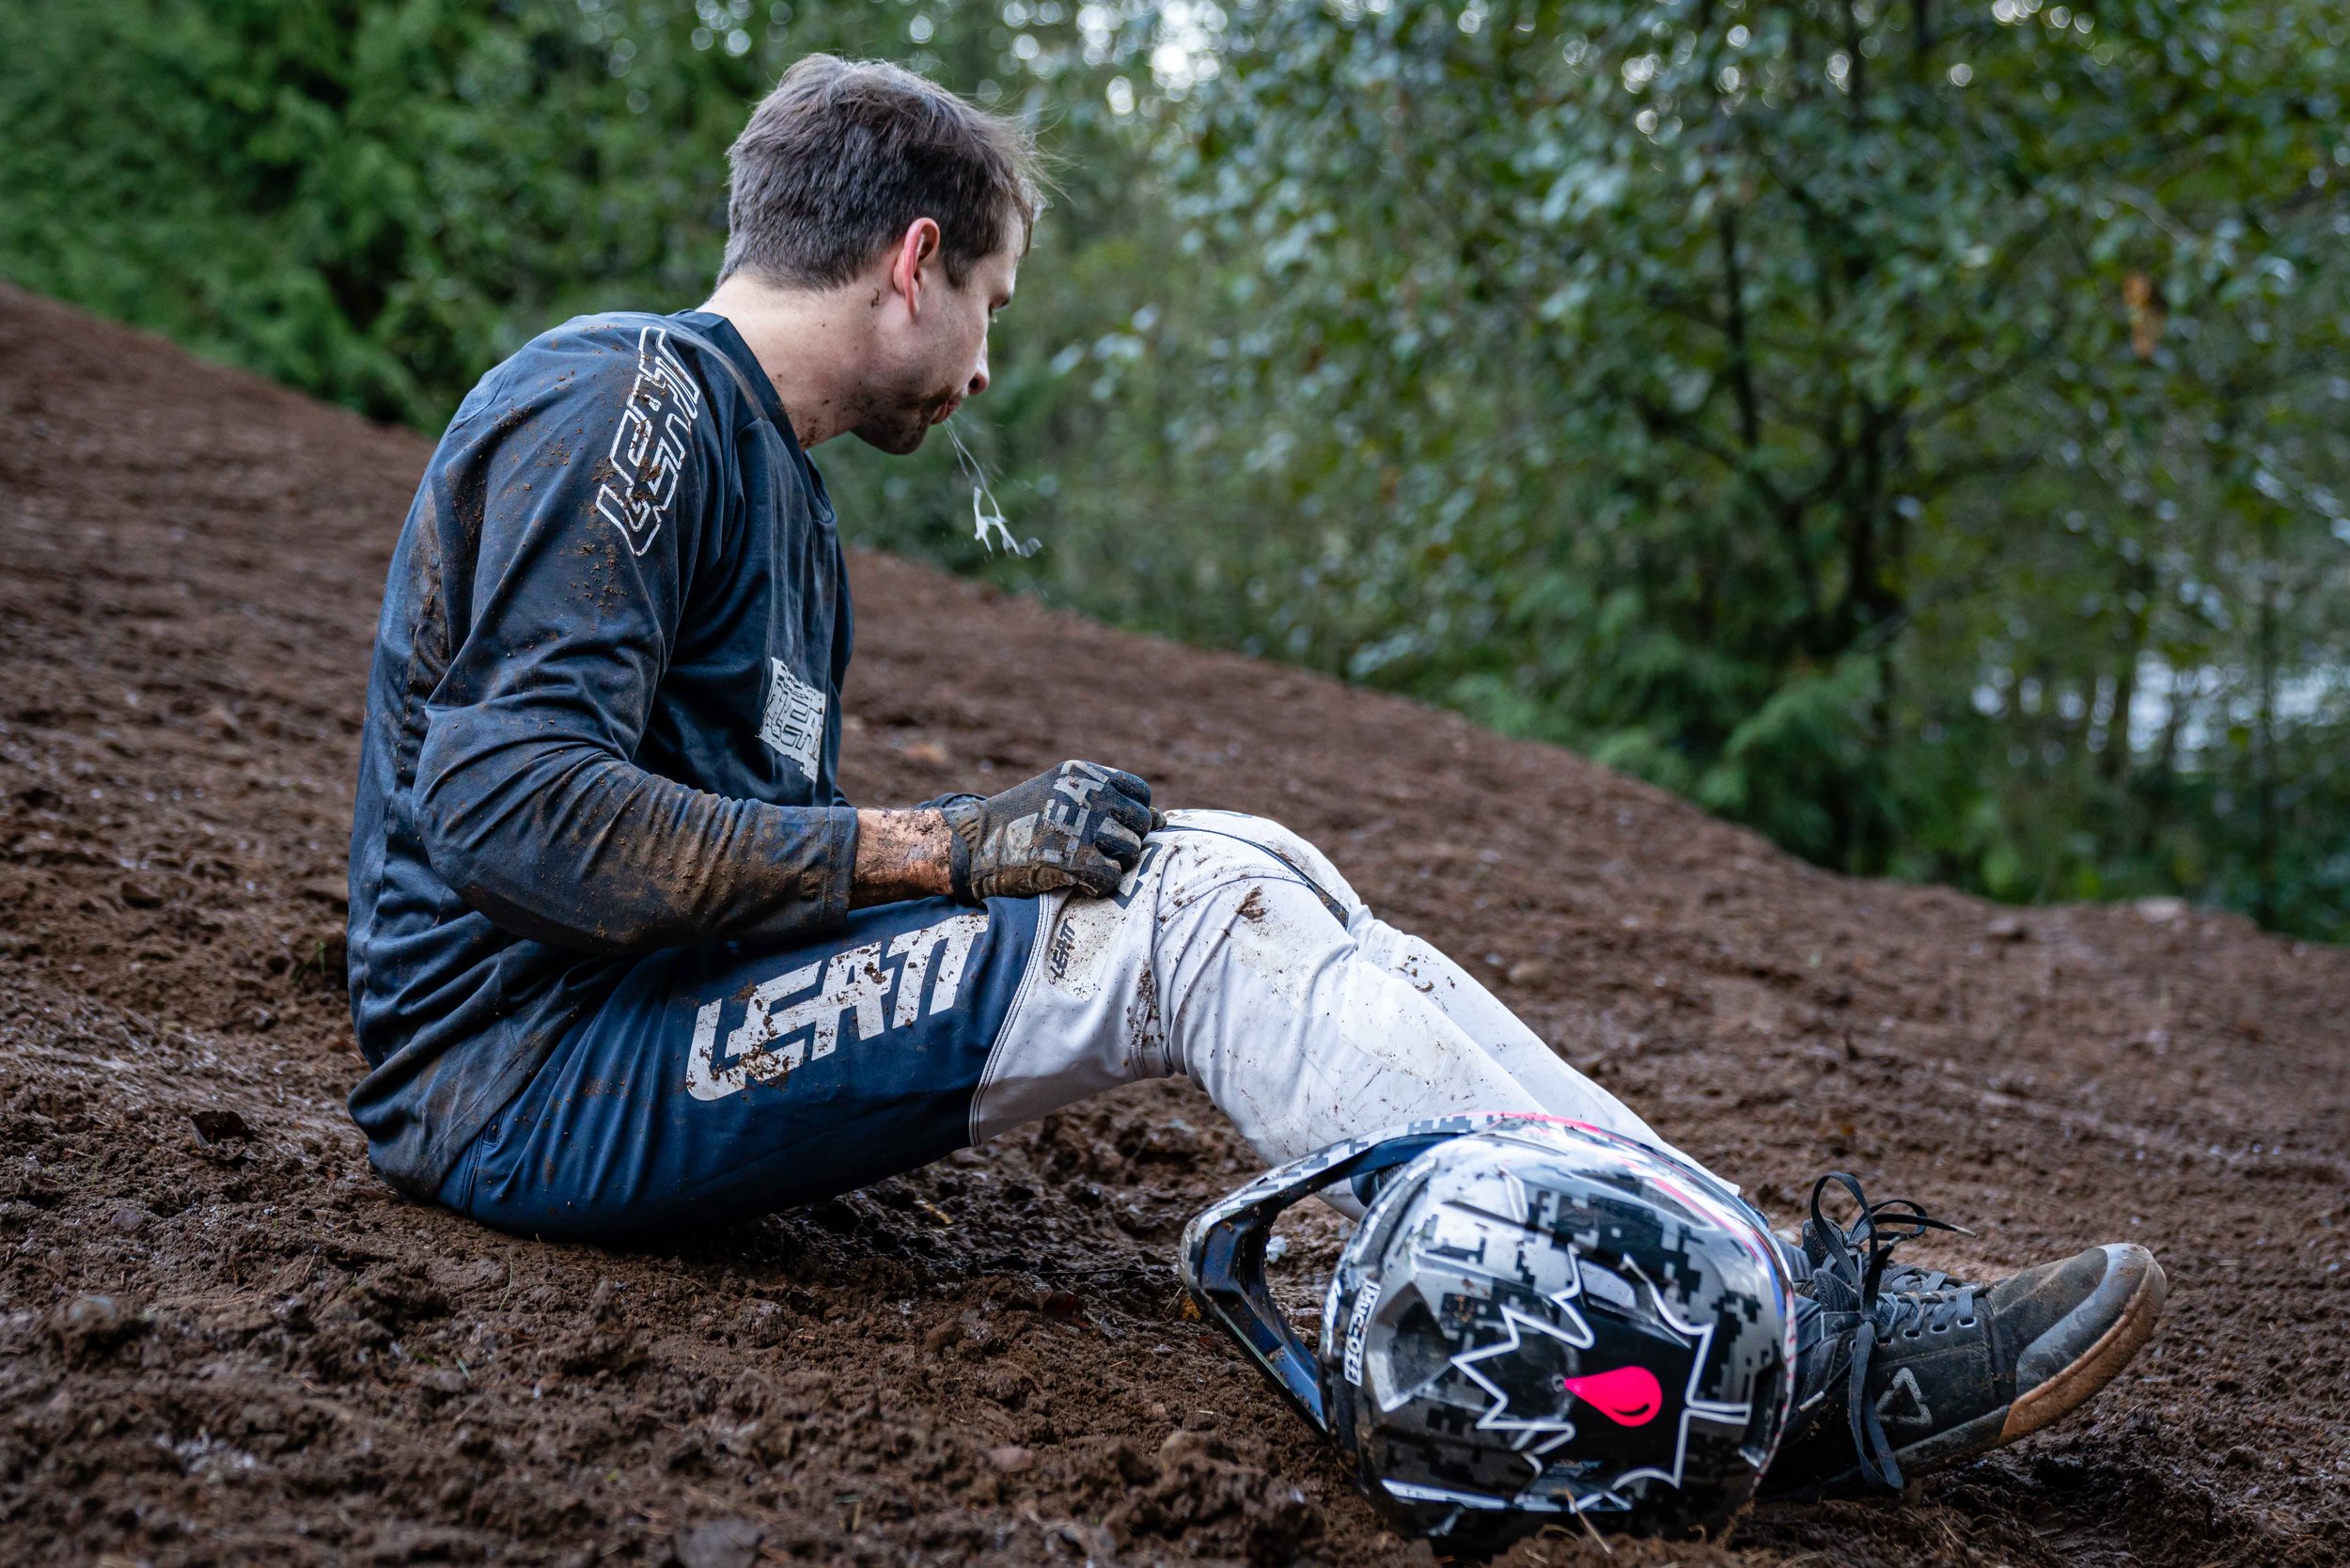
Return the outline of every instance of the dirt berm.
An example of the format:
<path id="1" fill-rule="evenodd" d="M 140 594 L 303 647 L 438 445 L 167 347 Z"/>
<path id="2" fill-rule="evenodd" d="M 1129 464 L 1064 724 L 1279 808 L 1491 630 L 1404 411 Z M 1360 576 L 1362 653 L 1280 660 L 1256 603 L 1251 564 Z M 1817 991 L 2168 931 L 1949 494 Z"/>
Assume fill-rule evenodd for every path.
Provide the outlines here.
<path id="1" fill-rule="evenodd" d="M 8 1563 L 608 1562 L 1385 1562 L 1426 1560 L 1353 1494 L 1332 1460 L 1227 1346 L 1183 1314 L 1169 1259 L 1182 1223 L 1251 1168 L 1217 1114 L 1186 1086 L 1136 1089 L 845 1200 L 634 1255 L 513 1240 L 396 1198 L 371 1176 L 341 1102 L 360 1071 L 342 998 L 343 855 L 368 642 L 386 559 L 427 446 L 55 306 L 0 289 L 0 1552 Z M 1145 773 L 1167 801 L 1269 813 L 1318 840 L 1372 902 L 1463 957 L 1571 1058 L 1783 1216 L 1820 1169 L 1844 1166 L 1977 1231 L 1919 1254 L 1988 1276 L 2108 1238 L 2154 1247 L 2173 1288 L 2156 1340 L 2104 1398 L 2060 1427 L 1888 1502 L 1762 1508 L 1721 1547 L 1616 1545 L 1616 1562 L 2312 1564 L 2340 1560 L 2349 1535 L 2350 956 L 2174 907 L 2005 910 L 1943 891 L 1836 878 L 1562 751 L 1500 740 L 1454 717 L 1271 666 L 1129 637 L 896 560 L 860 554 L 846 772 L 856 799 L 901 802 L 1088 755 Z M 1308 1219 L 1278 1271 L 1301 1306 L 1334 1232 Z M 1590 1542 L 1554 1537 L 1516 1548 L 1519 1563 L 1600 1562 Z"/>

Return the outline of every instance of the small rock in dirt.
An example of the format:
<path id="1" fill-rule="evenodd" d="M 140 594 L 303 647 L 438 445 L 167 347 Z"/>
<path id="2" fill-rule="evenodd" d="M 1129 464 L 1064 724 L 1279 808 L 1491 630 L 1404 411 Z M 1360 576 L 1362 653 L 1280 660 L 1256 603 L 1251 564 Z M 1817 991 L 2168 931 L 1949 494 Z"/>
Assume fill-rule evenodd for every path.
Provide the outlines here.
<path id="1" fill-rule="evenodd" d="M 465 1392 L 469 1385 L 468 1380 L 462 1372 L 453 1368 L 436 1368 L 424 1372 L 418 1379 L 418 1385 L 430 1394 L 443 1399 Z"/>
<path id="2" fill-rule="evenodd" d="M 2029 939 L 2030 933 L 2024 921 L 2010 916 L 1993 917 L 1986 925 L 1985 933 L 1996 941 L 2021 942 Z"/>
<path id="3" fill-rule="evenodd" d="M 1183 1425 L 1185 1430 L 1203 1433 L 1214 1432 L 1221 1424 L 1222 1420 L 1220 1413 L 1212 1409 L 1195 1409 L 1185 1416 Z"/>
<path id="4" fill-rule="evenodd" d="M 148 1211 L 133 1203 L 125 1203 L 116 1208 L 108 1218 L 113 1228 L 127 1234 L 134 1234 L 146 1229 L 153 1217 Z"/>
<path id="5" fill-rule="evenodd" d="M 981 1380 L 982 1390 L 987 1398 L 1006 1409 L 1017 1410 L 1025 1405 L 1032 1389 L 1031 1380 L 1015 1367 L 999 1366 L 988 1372 Z"/>
<path id="6" fill-rule="evenodd" d="M 765 1537 L 765 1530 L 749 1521 L 734 1516 L 700 1522 L 679 1534 L 672 1548 L 680 1568 L 750 1568 Z"/>
<path id="7" fill-rule="evenodd" d="M 59 1313 L 59 1331 L 76 1339 L 86 1340 L 113 1334 L 118 1330 L 122 1317 L 119 1306 L 113 1298 L 105 1295 L 75 1296 Z"/>
<path id="8" fill-rule="evenodd" d="M 989 1450 L 987 1455 L 990 1465 L 999 1472 L 1015 1473 L 1026 1470 L 1034 1463 L 1031 1450 L 1019 1445 L 1008 1444 Z"/>
<path id="9" fill-rule="evenodd" d="M 1507 971 L 1507 979 L 1512 985 L 1527 985 L 1538 983 L 1549 978 L 1549 966 L 1541 959 L 1526 959 L 1512 964 Z"/>
<path id="10" fill-rule="evenodd" d="M 2132 906 L 2137 916 L 2150 923 L 2166 924 L 2176 920 L 2188 914 L 2189 904 L 2182 898 L 2164 896 L 2138 899 Z"/>
<path id="11" fill-rule="evenodd" d="M 249 1141 L 254 1136 L 252 1129 L 240 1114 L 232 1110 L 214 1109 L 190 1113 L 190 1120 L 199 1139 L 208 1147 L 218 1147 L 229 1142 Z"/>
<path id="12" fill-rule="evenodd" d="M 790 1331 L 793 1322 L 792 1315 L 777 1303 L 770 1300 L 757 1299 L 745 1303 L 740 1311 L 738 1331 L 744 1343 L 755 1348 L 768 1348 L 780 1343 Z"/>
<path id="13" fill-rule="evenodd" d="M 136 880 L 125 880 L 119 886 L 118 895 L 125 905 L 134 909 L 149 909 L 159 907 L 164 901 L 162 894 L 150 886 Z"/>
<path id="14" fill-rule="evenodd" d="M 1063 1322 L 1074 1321 L 1081 1314 L 1082 1305 L 1075 1294 L 1063 1290 L 1053 1290 L 1044 1294 L 1039 1304 L 1039 1309 L 1045 1316 Z"/>

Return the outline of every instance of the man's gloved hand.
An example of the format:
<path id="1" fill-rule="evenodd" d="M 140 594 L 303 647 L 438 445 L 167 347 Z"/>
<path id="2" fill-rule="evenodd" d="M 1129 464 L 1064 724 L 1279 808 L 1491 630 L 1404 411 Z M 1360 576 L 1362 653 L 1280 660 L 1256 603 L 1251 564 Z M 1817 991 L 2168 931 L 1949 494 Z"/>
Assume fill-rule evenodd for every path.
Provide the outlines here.
<path id="1" fill-rule="evenodd" d="M 1136 776 L 1089 762 L 1073 760 L 994 796 L 962 795 L 943 798 L 939 805 L 951 835 L 950 875 L 952 897 L 972 905 L 993 897 L 1030 897 L 1069 887 L 1097 896 L 1114 892 L 1139 857 L 1144 837 L 1165 820 L 1150 807 L 1151 788 Z"/>

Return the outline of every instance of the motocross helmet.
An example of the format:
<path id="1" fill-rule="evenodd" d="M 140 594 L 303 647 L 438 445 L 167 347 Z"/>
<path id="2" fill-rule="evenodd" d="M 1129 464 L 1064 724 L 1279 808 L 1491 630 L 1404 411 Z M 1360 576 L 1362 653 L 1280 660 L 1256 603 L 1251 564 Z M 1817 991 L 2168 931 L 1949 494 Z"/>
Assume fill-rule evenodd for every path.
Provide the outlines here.
<path id="1" fill-rule="evenodd" d="M 1260 1178 L 1195 1219 L 1183 1236 L 1183 1278 L 1204 1315 L 1234 1336 L 1297 1409 L 1340 1446 L 1363 1490 L 1395 1519 L 1451 1552 L 1489 1552 L 1551 1523 L 1650 1534 L 1717 1536 L 1752 1494 L 1785 1429 L 1794 1390 L 1795 1302 L 1781 1251 L 1760 1216 L 1711 1175 L 1655 1149 L 1582 1123 L 1516 1113 L 1474 1113 L 1423 1121 L 1324 1149 Z M 1280 1211 L 1343 1180 L 1369 1207 L 1327 1282 L 1317 1356 L 1279 1313 L 1264 1280 L 1265 1245 Z"/>

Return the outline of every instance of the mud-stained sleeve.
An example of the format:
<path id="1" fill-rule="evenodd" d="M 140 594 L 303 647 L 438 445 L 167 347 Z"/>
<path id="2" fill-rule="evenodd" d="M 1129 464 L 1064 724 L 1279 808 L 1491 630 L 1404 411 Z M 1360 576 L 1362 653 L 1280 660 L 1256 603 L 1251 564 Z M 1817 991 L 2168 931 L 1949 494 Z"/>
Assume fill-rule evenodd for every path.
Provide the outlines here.
<path id="1" fill-rule="evenodd" d="M 504 408 L 478 422 L 477 449 L 446 465 L 454 525 L 479 530 L 468 616 L 431 703 L 415 784 L 422 836 L 433 869 L 478 910 L 517 935 L 583 950 L 623 954 L 720 938 L 820 933 L 845 923 L 854 850 L 855 812 L 834 807 L 791 808 L 717 796 L 649 773 L 633 762 L 686 604 L 697 556 L 716 540 L 713 492 L 725 471 L 706 392 L 656 327 L 631 340 L 584 334 L 572 351 L 509 367 Z"/>

